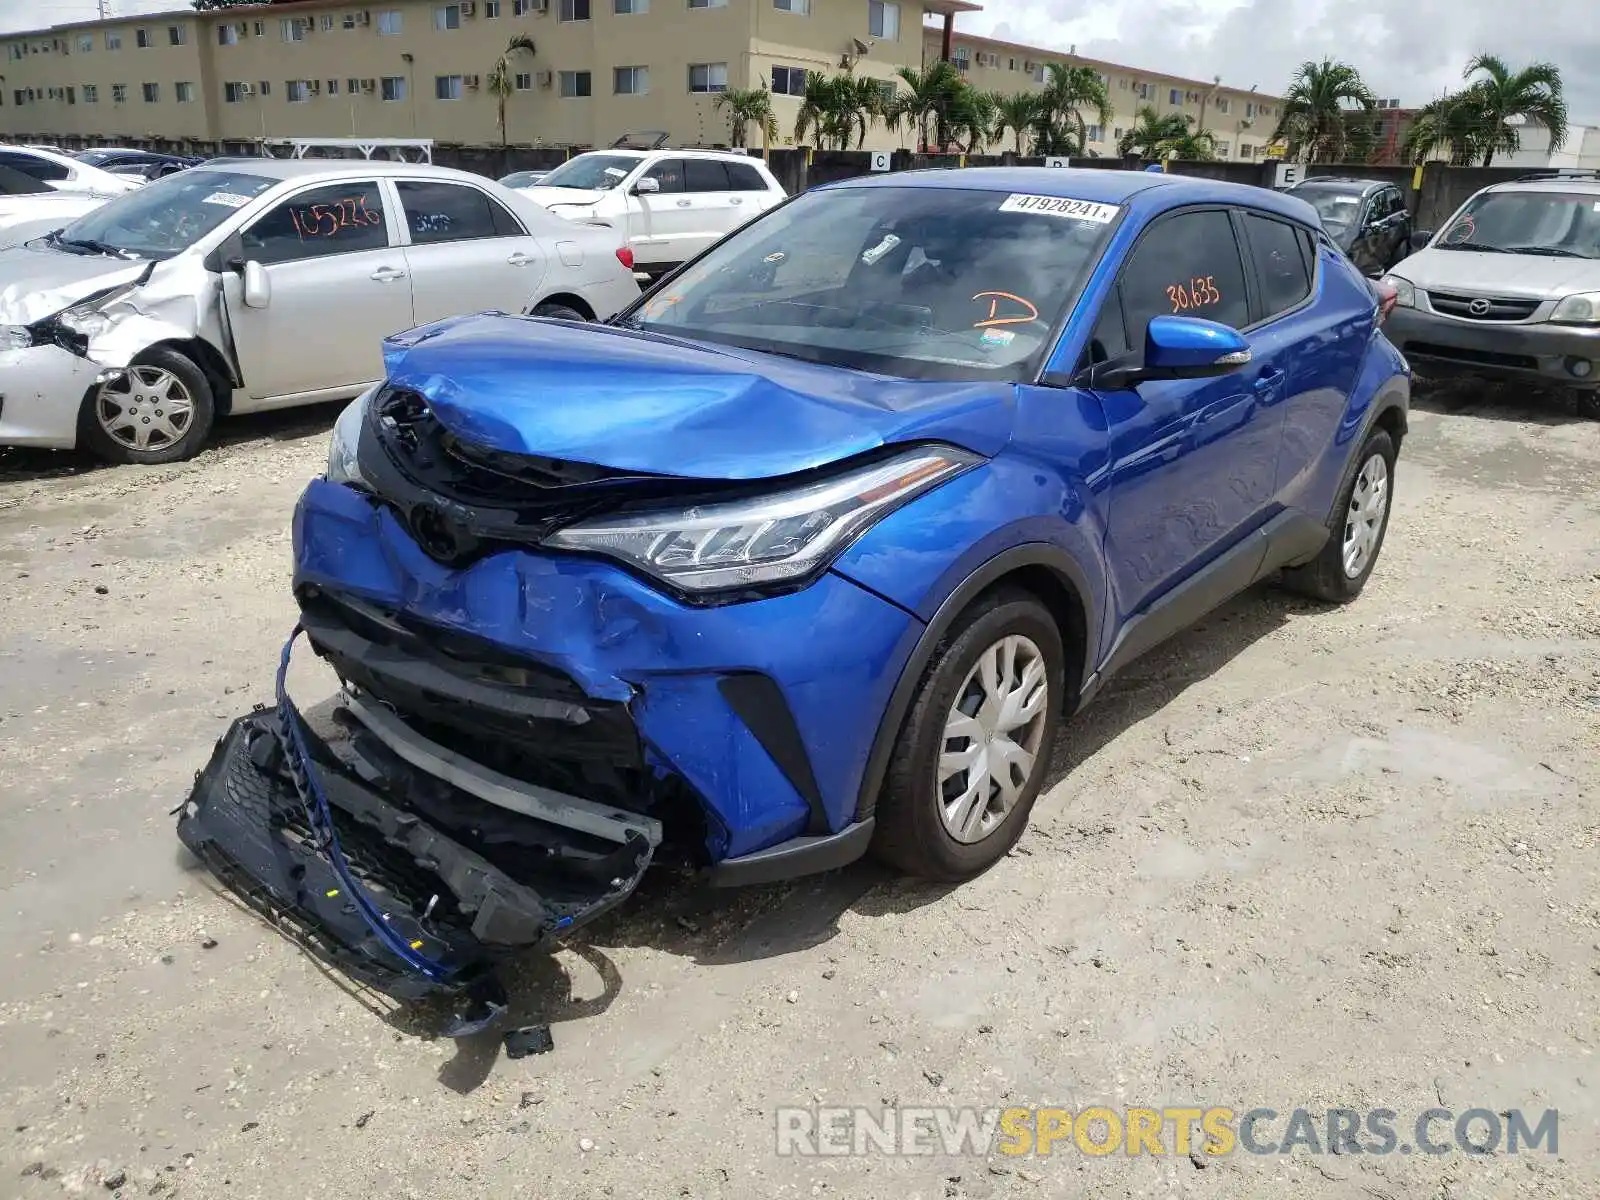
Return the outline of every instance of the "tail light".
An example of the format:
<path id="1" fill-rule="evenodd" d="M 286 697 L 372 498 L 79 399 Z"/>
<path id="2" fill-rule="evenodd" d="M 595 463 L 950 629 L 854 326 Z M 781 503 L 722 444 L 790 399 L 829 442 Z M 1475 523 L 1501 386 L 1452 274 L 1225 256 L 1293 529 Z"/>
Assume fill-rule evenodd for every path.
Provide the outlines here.
<path id="1" fill-rule="evenodd" d="M 615 254 L 621 265 L 630 270 L 633 270 L 635 264 L 634 255 L 630 247 L 623 246 L 616 249 Z"/>
<path id="2" fill-rule="evenodd" d="M 1379 324 L 1383 323 L 1395 308 L 1398 294 L 1396 287 L 1387 281 L 1379 279 L 1374 285 L 1378 296 Z"/>

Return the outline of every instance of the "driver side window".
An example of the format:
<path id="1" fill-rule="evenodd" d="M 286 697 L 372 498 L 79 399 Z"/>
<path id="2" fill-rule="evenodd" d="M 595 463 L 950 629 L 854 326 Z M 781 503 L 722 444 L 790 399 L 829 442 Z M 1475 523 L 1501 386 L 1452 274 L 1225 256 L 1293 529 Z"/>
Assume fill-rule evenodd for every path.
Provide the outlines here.
<path id="1" fill-rule="evenodd" d="M 658 183 L 660 193 L 678 193 L 685 190 L 684 160 L 665 159 L 659 161 L 646 171 L 643 178 L 653 179 Z"/>
<path id="2" fill-rule="evenodd" d="M 1162 315 L 1196 317 L 1218 322 L 1239 329 L 1250 324 L 1250 311 L 1241 256 L 1230 215 L 1221 208 L 1180 213 L 1158 219 L 1144 232 L 1122 270 L 1120 284 L 1127 337 L 1133 346 L 1141 347 L 1149 320 Z"/>
<path id="3" fill-rule="evenodd" d="M 357 182 L 321 186 L 300 193 L 272 208 L 243 233 L 244 257 L 266 265 L 352 252 L 387 248 L 389 241 L 381 192 L 375 182 Z"/>

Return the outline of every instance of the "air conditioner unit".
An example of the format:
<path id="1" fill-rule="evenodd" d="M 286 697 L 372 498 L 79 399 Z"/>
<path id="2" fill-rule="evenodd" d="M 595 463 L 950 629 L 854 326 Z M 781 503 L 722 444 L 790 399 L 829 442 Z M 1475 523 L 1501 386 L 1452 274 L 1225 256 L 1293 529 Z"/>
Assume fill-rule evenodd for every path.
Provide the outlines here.
<path id="1" fill-rule="evenodd" d="M 464 86 L 470 89 L 478 89 L 480 86 L 480 76 L 475 75 L 468 75 L 463 77 Z"/>
<path id="2" fill-rule="evenodd" d="M 256 89 L 251 85 L 245 84 L 239 90 L 239 94 L 244 97 L 253 97 L 256 93 Z"/>
<path id="3" fill-rule="evenodd" d="M 552 87 L 553 83 L 553 72 L 549 70 L 541 70 L 536 73 L 536 80 L 538 87 L 545 89 Z"/>
<path id="4" fill-rule="evenodd" d="M 464 0 L 460 7 L 461 17 L 468 18 L 475 16 L 476 12 L 476 6 L 474 0 Z"/>

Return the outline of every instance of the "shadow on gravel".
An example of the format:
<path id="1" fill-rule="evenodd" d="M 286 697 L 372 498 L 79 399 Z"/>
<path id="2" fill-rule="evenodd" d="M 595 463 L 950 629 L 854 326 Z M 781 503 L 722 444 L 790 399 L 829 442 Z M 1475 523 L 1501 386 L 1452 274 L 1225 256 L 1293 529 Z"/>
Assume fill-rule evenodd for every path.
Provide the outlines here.
<path id="1" fill-rule="evenodd" d="M 258 440 L 287 441 L 327 433 L 345 402 L 333 402 L 275 411 L 249 414 L 220 420 L 213 431 L 210 442 L 193 461 L 199 465 L 219 450 Z M 81 451 L 60 451 L 0 446 L 0 484 L 35 481 L 84 475 L 99 471 L 128 469 L 119 465 L 104 463 Z"/>
<path id="2" fill-rule="evenodd" d="M 1600 392 L 1579 393 L 1575 390 L 1481 380 L 1417 377 L 1411 403 L 1413 409 L 1445 415 L 1462 415 L 1534 425 L 1553 426 L 1600 421 Z"/>

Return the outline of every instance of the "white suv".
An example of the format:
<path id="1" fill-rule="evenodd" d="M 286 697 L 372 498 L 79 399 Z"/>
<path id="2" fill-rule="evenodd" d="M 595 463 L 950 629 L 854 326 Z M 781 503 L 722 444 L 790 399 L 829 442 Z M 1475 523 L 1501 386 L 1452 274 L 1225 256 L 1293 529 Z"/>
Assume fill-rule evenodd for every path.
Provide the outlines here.
<path id="1" fill-rule="evenodd" d="M 619 245 L 632 251 L 636 271 L 654 276 L 689 259 L 737 227 L 786 199 L 786 193 L 761 159 L 736 153 L 661 149 L 647 151 L 614 149 L 579 154 L 549 173 L 534 186 L 518 189 L 555 214 L 573 220 L 609 226 L 620 231 Z"/>

